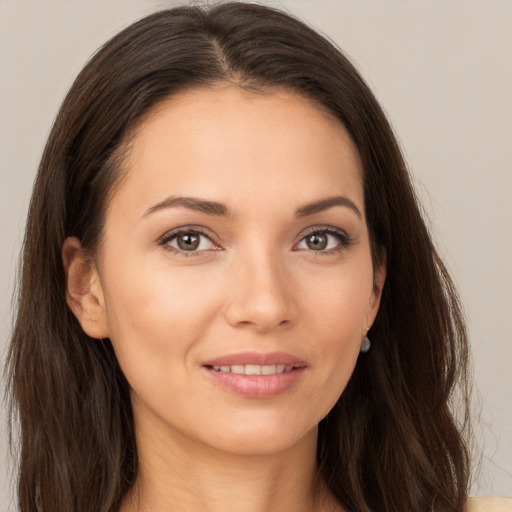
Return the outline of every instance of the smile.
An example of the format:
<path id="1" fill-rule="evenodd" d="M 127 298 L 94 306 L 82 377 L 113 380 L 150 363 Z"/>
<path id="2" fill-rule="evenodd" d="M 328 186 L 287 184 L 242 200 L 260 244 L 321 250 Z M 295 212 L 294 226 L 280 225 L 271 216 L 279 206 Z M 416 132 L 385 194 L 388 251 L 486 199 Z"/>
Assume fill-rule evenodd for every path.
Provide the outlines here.
<path id="1" fill-rule="evenodd" d="M 225 355 L 205 362 L 201 365 L 211 380 L 223 390 L 242 397 L 256 399 L 263 399 L 274 398 L 292 390 L 301 382 L 308 368 L 308 363 L 293 355 L 281 352 L 262 353 L 254 352 L 244 352 L 235 354 Z"/>
<path id="2" fill-rule="evenodd" d="M 213 370 L 219 372 L 224 372 L 237 374 L 252 375 L 263 375 L 263 376 L 279 374 L 284 372 L 288 372 L 294 369 L 294 366 L 286 366 L 281 364 L 275 365 L 263 365 L 247 364 L 245 365 L 219 366 L 213 366 Z"/>

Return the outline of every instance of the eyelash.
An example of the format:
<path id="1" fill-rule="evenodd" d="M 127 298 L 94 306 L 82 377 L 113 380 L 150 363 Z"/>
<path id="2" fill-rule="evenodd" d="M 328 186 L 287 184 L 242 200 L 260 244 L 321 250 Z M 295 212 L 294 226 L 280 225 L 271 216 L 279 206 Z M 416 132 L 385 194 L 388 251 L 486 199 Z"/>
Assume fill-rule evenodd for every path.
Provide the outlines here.
<path id="1" fill-rule="evenodd" d="M 189 234 L 198 235 L 206 237 L 210 242 L 218 247 L 211 238 L 209 231 L 199 227 L 185 226 L 166 233 L 160 240 L 159 244 L 166 250 L 183 257 L 196 257 L 201 255 L 204 251 L 187 251 L 174 248 L 168 244 L 180 235 Z M 325 234 L 333 236 L 339 240 L 339 246 L 328 250 L 319 250 L 321 251 L 308 250 L 315 256 L 323 256 L 341 252 L 354 243 L 354 239 L 350 237 L 342 230 L 329 226 L 323 227 L 316 227 L 305 233 L 294 247 L 305 240 L 307 237 L 318 234 Z M 299 249 L 293 249 L 298 251 Z"/>
<path id="2" fill-rule="evenodd" d="M 213 244 L 217 246 L 213 241 L 210 232 L 200 227 L 190 226 L 185 226 L 176 229 L 165 234 L 160 240 L 160 245 L 164 247 L 165 250 L 184 257 L 195 257 L 201 255 L 202 251 L 186 251 L 175 248 L 168 244 L 180 235 L 188 234 L 204 236 Z"/>
<path id="3" fill-rule="evenodd" d="M 298 243 L 303 242 L 306 238 L 317 234 L 330 235 L 336 238 L 339 242 L 339 246 L 328 250 L 315 251 L 310 249 L 308 252 L 312 253 L 316 257 L 326 256 L 341 252 L 349 247 L 354 243 L 354 239 L 349 236 L 342 230 L 329 226 L 325 226 L 321 227 L 316 227 L 307 232 L 303 235 Z"/>

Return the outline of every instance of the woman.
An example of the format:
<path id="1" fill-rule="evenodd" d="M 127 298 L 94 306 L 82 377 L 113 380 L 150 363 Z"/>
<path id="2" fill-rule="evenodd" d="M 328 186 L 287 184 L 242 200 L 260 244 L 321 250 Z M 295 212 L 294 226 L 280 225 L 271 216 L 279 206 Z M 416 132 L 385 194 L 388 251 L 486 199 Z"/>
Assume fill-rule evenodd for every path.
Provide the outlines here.
<path id="1" fill-rule="evenodd" d="M 333 45 L 300 22 L 280 12 L 257 5 L 227 3 L 209 9 L 182 7 L 156 13 L 132 25 L 106 44 L 80 73 L 62 106 L 44 153 L 34 190 L 26 230 L 17 319 L 8 361 L 13 398 L 12 412 L 21 427 L 18 499 L 21 511 L 247 510 L 462 511 L 468 495 L 468 454 L 461 432 L 465 426 L 467 341 L 457 295 L 422 220 L 402 156 L 385 116 L 357 71 Z M 457 383 L 462 414 L 455 419 L 449 406 Z"/>

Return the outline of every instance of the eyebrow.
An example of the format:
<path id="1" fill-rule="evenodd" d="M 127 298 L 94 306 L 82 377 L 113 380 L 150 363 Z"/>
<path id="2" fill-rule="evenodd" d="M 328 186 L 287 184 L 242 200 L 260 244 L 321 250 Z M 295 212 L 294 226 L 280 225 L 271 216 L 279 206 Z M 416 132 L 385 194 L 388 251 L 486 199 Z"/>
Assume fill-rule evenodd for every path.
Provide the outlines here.
<path id="1" fill-rule="evenodd" d="M 209 215 L 222 216 L 226 217 L 230 215 L 228 208 L 224 204 L 212 201 L 203 200 L 198 198 L 188 197 L 175 197 L 171 196 L 149 208 L 144 214 L 143 217 L 145 217 L 156 211 L 163 209 L 175 207 L 184 207 L 188 209 L 205 213 Z"/>
<path id="2" fill-rule="evenodd" d="M 307 204 L 299 208 L 296 212 L 296 217 L 303 217 L 321 212 L 335 206 L 340 206 L 349 208 L 361 219 L 363 218 L 362 214 L 353 201 L 344 196 L 332 196 L 327 198 Z"/>
<path id="3" fill-rule="evenodd" d="M 143 218 L 159 210 L 175 207 L 181 207 L 215 216 L 228 217 L 232 215 L 226 205 L 214 201 L 210 201 L 192 197 L 177 197 L 171 196 L 156 204 L 149 208 L 143 215 Z M 353 201 L 344 196 L 332 196 L 304 205 L 296 210 L 295 216 L 300 218 L 321 212 L 336 206 L 346 207 L 353 211 L 362 220 L 362 214 Z"/>

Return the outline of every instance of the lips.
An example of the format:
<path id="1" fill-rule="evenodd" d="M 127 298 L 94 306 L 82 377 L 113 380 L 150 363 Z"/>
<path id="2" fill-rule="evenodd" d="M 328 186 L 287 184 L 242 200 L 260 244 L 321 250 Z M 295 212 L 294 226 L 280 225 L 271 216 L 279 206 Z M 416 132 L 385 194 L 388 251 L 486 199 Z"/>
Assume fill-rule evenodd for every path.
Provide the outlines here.
<path id="1" fill-rule="evenodd" d="M 302 367 L 307 366 L 306 362 L 290 354 L 283 352 L 271 352 L 267 353 L 253 352 L 246 352 L 222 356 L 205 362 L 203 366 L 219 367 L 226 366 L 243 366 L 247 365 L 268 366 L 279 365 L 295 367 Z"/>
<path id="2" fill-rule="evenodd" d="M 204 362 L 203 367 L 216 384 L 226 391 L 248 398 L 271 398 L 276 397 L 290 390 L 296 386 L 304 374 L 308 364 L 299 358 L 283 352 L 260 353 L 254 351 L 223 356 Z"/>

